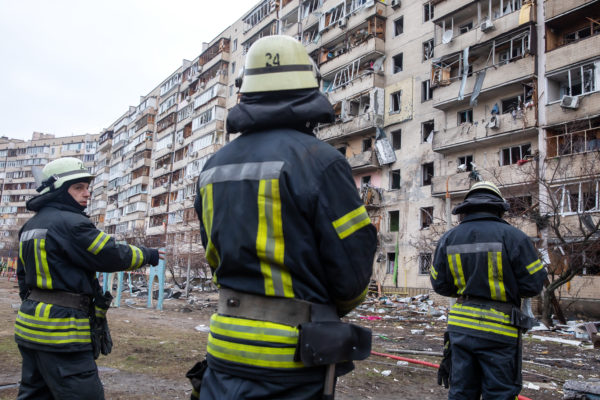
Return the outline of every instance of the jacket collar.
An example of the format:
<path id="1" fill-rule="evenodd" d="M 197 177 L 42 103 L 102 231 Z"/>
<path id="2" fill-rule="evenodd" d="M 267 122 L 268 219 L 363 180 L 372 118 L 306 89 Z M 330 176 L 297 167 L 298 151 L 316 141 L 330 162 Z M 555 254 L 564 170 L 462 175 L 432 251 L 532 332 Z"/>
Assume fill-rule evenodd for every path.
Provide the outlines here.
<path id="1" fill-rule="evenodd" d="M 500 218 L 492 213 L 486 212 L 476 212 L 474 213 L 470 213 L 466 215 L 465 216 L 461 222 L 462 223 L 474 221 L 479 220 L 492 220 L 510 225 L 508 222 L 501 218 Z"/>

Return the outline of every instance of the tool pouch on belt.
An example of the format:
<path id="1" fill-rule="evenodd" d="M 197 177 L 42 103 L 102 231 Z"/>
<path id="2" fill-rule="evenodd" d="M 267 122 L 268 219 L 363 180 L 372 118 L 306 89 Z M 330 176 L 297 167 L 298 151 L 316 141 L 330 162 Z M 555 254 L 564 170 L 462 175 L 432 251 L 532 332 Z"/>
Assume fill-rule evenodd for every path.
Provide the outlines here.
<path id="1" fill-rule="evenodd" d="M 355 360 L 361 360 L 365 359 L 370 355 L 371 347 L 371 330 L 355 325 L 338 321 L 317 321 L 304 323 L 299 326 L 300 334 L 296 357 L 308 367 L 326 365 Z"/>
<path id="2" fill-rule="evenodd" d="M 535 323 L 535 319 L 528 316 L 524 313 L 517 307 L 513 306 L 511 312 L 511 325 L 515 326 L 519 328 L 521 332 L 525 332 L 533 327 Z"/>
<path id="3" fill-rule="evenodd" d="M 203 376 L 205 372 L 208 367 L 207 360 L 205 359 L 202 361 L 198 362 L 186 373 L 186 377 L 190 380 L 193 388 L 191 395 L 190 400 L 198 400 L 199 398 L 200 389 L 202 384 Z"/>
<path id="4" fill-rule="evenodd" d="M 106 318 L 106 313 L 111 303 L 113 297 L 108 291 L 103 294 L 99 291 L 94 298 L 94 309 L 91 316 L 91 338 L 94 357 L 96 359 L 98 358 L 100 353 L 107 355 L 111 352 L 113 343 Z"/>

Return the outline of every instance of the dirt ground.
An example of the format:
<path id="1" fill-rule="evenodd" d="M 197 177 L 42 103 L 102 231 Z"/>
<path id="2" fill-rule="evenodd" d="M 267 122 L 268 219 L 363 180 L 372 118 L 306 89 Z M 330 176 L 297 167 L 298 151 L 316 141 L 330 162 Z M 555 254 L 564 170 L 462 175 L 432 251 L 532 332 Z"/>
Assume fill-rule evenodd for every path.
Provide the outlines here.
<path id="1" fill-rule="evenodd" d="M 210 315 L 216 310 L 217 293 L 193 291 L 195 302 L 189 305 L 186 299 L 166 299 L 162 311 L 146 308 L 146 298 L 130 298 L 129 293 L 124 291 L 120 308 L 110 308 L 108 317 L 114 345 L 111 355 L 99 357 L 98 364 L 107 399 L 188 399 L 192 388 L 184 373 L 204 356 Z M 435 355 L 401 353 L 407 351 L 433 353 L 441 352 L 443 332 L 447 323 L 409 308 L 399 311 L 396 306 L 379 306 L 377 299 L 372 298 L 347 318 L 353 322 L 371 328 L 373 332 L 373 351 L 392 354 L 400 356 L 439 364 L 440 357 Z M 412 399 L 435 400 L 447 398 L 447 390 L 436 384 L 436 369 L 415 364 L 399 365 L 392 359 L 373 355 L 364 361 L 358 362 L 354 371 L 338 380 L 336 400 L 376 399 L 381 400 Z M 521 394 L 534 400 L 563 399 L 562 386 L 567 379 L 600 378 L 600 351 L 581 346 L 544 341 L 525 335 L 523 352 L 524 388 Z M 13 324 L 19 303 L 16 282 L 0 277 L 0 400 L 16 398 L 20 373 L 20 356 L 13 337 Z M 559 337 L 557 332 L 533 332 L 538 336 Z M 124 304 L 128 298 L 133 304 Z"/>

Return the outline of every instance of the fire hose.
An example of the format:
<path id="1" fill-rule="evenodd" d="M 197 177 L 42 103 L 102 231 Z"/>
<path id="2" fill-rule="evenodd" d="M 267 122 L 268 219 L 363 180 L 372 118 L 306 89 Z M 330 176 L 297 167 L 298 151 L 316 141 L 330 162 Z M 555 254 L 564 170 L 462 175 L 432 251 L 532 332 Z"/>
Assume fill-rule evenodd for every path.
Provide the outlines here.
<path id="1" fill-rule="evenodd" d="M 378 356 L 387 357 L 396 360 L 403 361 L 415 364 L 423 365 L 429 367 L 435 368 L 439 368 L 439 364 L 429 363 L 429 362 L 398 356 L 393 355 L 384 353 L 374 352 L 376 351 L 371 351 L 371 354 Z M 519 395 L 517 400 L 533 400 L 529 398 L 524 396 Z"/>

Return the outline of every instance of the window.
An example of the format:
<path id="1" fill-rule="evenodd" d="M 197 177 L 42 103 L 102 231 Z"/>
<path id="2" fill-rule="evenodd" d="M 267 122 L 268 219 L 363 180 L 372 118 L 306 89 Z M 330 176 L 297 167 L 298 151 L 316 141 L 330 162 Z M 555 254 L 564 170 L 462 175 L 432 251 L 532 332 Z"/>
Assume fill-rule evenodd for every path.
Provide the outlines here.
<path id="1" fill-rule="evenodd" d="M 462 34 L 466 33 L 472 29 L 473 28 L 473 24 L 471 20 L 470 22 L 467 23 L 459 26 L 459 30 L 460 34 Z"/>
<path id="2" fill-rule="evenodd" d="M 462 172 L 471 171 L 473 170 L 473 167 L 471 163 L 473 162 L 473 156 L 471 155 L 465 155 L 467 156 L 459 157 L 458 160 L 458 171 Z"/>
<path id="3" fill-rule="evenodd" d="M 403 33 L 403 18 L 401 15 L 401 17 L 395 20 L 394 23 L 394 35 L 397 36 Z"/>
<path id="4" fill-rule="evenodd" d="M 599 181 L 586 181 L 570 185 L 564 185 L 560 187 L 555 191 L 554 195 L 559 205 L 559 211 L 561 214 L 568 213 L 580 213 L 590 211 L 596 211 L 600 210 L 599 197 Z"/>
<path id="5" fill-rule="evenodd" d="M 431 143 L 433 139 L 434 124 L 434 120 L 428 120 L 430 121 L 426 121 L 421 124 L 421 142 L 424 143 Z"/>
<path id="6" fill-rule="evenodd" d="M 514 97 L 510 98 L 501 101 L 502 109 L 502 114 L 510 113 L 517 110 L 519 107 L 520 100 L 518 95 Z"/>
<path id="7" fill-rule="evenodd" d="M 429 163 L 422 164 L 422 186 L 424 186 L 431 185 L 432 181 L 432 178 L 434 174 L 434 166 L 433 162 Z"/>
<path id="8" fill-rule="evenodd" d="M 527 155 L 531 155 L 531 144 L 523 144 L 525 145 L 516 146 L 502 149 L 500 153 L 500 165 L 503 166 L 514 164 L 516 163 Z"/>
<path id="9" fill-rule="evenodd" d="M 473 112 L 472 108 L 467 110 L 459 111 L 457 114 L 458 125 L 466 123 L 472 123 L 473 121 Z"/>
<path id="10" fill-rule="evenodd" d="M 429 60 L 429 59 L 433 58 L 434 54 L 434 41 L 435 40 L 431 39 L 423 43 L 423 61 Z"/>
<path id="11" fill-rule="evenodd" d="M 400 189 L 400 179 L 401 175 L 400 174 L 400 170 L 398 169 L 399 170 L 394 170 L 390 171 L 390 189 L 394 190 L 399 189 Z"/>
<path id="12" fill-rule="evenodd" d="M 341 146 L 336 149 L 344 156 L 346 156 L 346 146 Z"/>
<path id="13" fill-rule="evenodd" d="M 232 48 L 232 52 L 236 51 L 237 49 L 238 43 L 237 39 L 234 39 L 233 42 Z"/>
<path id="14" fill-rule="evenodd" d="M 369 186 L 371 181 L 371 177 L 370 175 L 366 175 L 361 178 L 361 187 Z"/>
<path id="15" fill-rule="evenodd" d="M 387 263 L 386 274 L 393 274 L 396 256 L 396 254 L 394 253 L 387 253 L 387 258 L 388 262 Z"/>
<path id="16" fill-rule="evenodd" d="M 394 150 L 398 150 L 401 149 L 401 130 L 398 130 L 391 132 L 392 142 L 392 147 Z"/>
<path id="17" fill-rule="evenodd" d="M 419 274 L 422 275 L 429 275 L 430 271 L 430 268 L 432 264 L 432 254 L 430 253 L 420 253 L 419 256 Z"/>
<path id="18" fill-rule="evenodd" d="M 388 211 L 389 231 L 392 232 L 398 232 L 399 230 L 399 211 L 390 211 L 389 213 Z"/>
<path id="19" fill-rule="evenodd" d="M 231 73 L 234 74 L 235 72 L 236 66 L 236 62 L 232 62 L 231 65 Z"/>
<path id="20" fill-rule="evenodd" d="M 433 220 L 433 207 L 422 207 L 424 208 L 420 208 L 420 223 L 421 229 L 423 229 L 427 228 L 432 224 Z"/>
<path id="21" fill-rule="evenodd" d="M 366 138 L 368 139 L 363 139 L 362 144 L 362 151 L 364 152 L 368 151 L 372 149 L 372 139 L 370 138 Z"/>
<path id="22" fill-rule="evenodd" d="M 588 63 L 548 77 L 548 95 L 550 101 L 560 100 L 564 96 L 577 96 L 597 91 L 600 85 L 597 75 L 597 69 L 600 68 L 600 63 Z"/>
<path id="23" fill-rule="evenodd" d="M 432 2 L 428 2 L 423 5 L 424 16 L 423 21 L 426 22 L 433 19 L 434 17 L 434 4 L 433 6 Z"/>
<path id="24" fill-rule="evenodd" d="M 390 95 L 390 107 L 389 112 L 392 113 L 396 113 L 400 112 L 401 106 L 401 97 L 402 91 L 398 91 L 393 93 Z"/>
<path id="25" fill-rule="evenodd" d="M 229 96 L 232 96 L 234 93 L 234 85 L 230 85 L 229 88 Z"/>
<path id="26" fill-rule="evenodd" d="M 401 53 L 393 57 L 393 72 L 394 74 L 402 71 L 403 69 L 403 53 Z"/>
<path id="27" fill-rule="evenodd" d="M 428 101 L 432 99 L 433 94 L 433 90 L 431 87 L 430 80 L 426 80 L 422 82 L 422 102 Z"/>
<path id="28" fill-rule="evenodd" d="M 531 208 L 532 204 L 532 198 L 531 194 L 526 196 L 518 196 L 506 199 L 507 203 L 510 205 L 510 209 L 507 211 L 507 215 L 513 217 L 518 217 L 523 215 L 527 211 Z"/>

